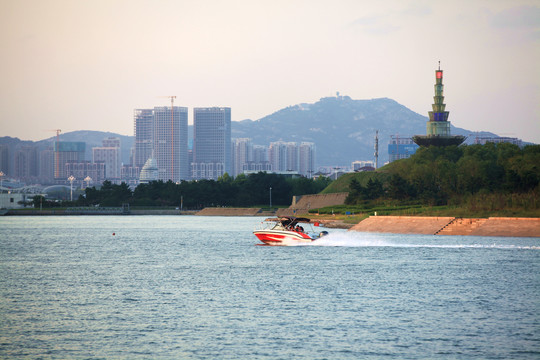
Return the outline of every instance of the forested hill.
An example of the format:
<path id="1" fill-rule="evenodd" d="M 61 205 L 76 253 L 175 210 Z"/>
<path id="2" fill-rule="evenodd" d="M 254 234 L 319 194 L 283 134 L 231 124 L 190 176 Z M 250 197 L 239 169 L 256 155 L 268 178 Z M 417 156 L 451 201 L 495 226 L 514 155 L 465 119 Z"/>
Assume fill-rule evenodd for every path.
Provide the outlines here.
<path id="1" fill-rule="evenodd" d="M 348 204 L 355 205 L 370 203 L 440 205 L 447 205 L 469 207 L 471 211 L 480 210 L 485 212 L 504 211 L 508 214 L 517 211 L 528 216 L 538 216 L 540 205 L 540 145 L 529 145 L 521 149 L 515 145 L 507 143 L 494 144 L 490 143 L 484 145 L 475 145 L 421 148 L 412 157 L 393 162 L 374 172 L 352 173 L 341 177 L 324 190 L 325 193 L 349 191 Z"/>
<path id="2" fill-rule="evenodd" d="M 252 138 L 254 144 L 267 145 L 271 142 L 276 141 L 312 142 L 316 144 L 316 159 L 318 165 L 347 165 L 356 160 L 374 160 L 374 144 L 375 132 L 379 129 L 379 160 L 381 164 L 388 160 L 387 147 L 391 135 L 410 136 L 418 134 L 425 134 L 427 117 L 414 112 L 406 107 L 389 98 L 385 98 L 366 100 L 354 100 L 347 96 L 321 98 L 318 102 L 311 104 L 304 103 L 285 108 L 256 121 L 248 120 L 232 123 L 232 137 L 239 138 L 243 137 Z M 470 135 L 471 131 L 463 129 L 452 127 L 452 134 Z M 481 133 L 491 136 L 496 135 L 488 133 Z"/>

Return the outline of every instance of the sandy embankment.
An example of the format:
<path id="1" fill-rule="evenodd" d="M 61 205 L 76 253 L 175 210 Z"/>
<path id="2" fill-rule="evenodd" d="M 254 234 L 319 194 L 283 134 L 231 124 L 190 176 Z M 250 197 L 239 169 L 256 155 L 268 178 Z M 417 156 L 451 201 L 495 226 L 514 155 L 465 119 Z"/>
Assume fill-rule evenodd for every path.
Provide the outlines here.
<path id="1" fill-rule="evenodd" d="M 470 218 L 436 217 L 412 216 L 371 216 L 349 229 L 352 231 L 369 232 L 414 234 L 449 235 L 490 236 L 513 237 L 540 237 L 540 218 L 513 218 L 491 217 L 486 219 Z"/>

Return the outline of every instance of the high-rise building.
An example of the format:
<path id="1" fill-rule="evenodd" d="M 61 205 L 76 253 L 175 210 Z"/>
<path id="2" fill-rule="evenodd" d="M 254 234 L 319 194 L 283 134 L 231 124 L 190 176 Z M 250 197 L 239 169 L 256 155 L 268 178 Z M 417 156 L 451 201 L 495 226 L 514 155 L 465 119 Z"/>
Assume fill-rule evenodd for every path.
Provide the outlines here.
<path id="1" fill-rule="evenodd" d="M 27 181 L 33 181 L 37 179 L 38 173 L 38 164 L 37 149 L 33 146 L 21 146 L 15 153 L 15 177 L 20 180 Z"/>
<path id="2" fill-rule="evenodd" d="M 287 143 L 280 141 L 275 142 L 271 142 L 269 147 L 268 154 L 270 165 L 271 163 L 272 171 L 275 172 L 286 171 L 288 163 L 287 160 Z"/>
<path id="3" fill-rule="evenodd" d="M 299 147 L 298 154 L 299 152 L 299 173 L 304 176 L 312 177 L 315 172 L 315 144 L 311 142 L 302 142 Z"/>
<path id="4" fill-rule="evenodd" d="M 213 107 L 209 108 L 194 108 L 194 135 L 193 152 L 192 175 L 192 179 L 217 179 L 226 172 L 231 174 L 231 165 L 232 161 L 231 152 L 231 108 L 227 107 Z"/>
<path id="5" fill-rule="evenodd" d="M 121 176 L 121 164 L 120 147 L 92 147 L 93 153 L 93 163 L 105 163 L 105 179 L 112 180 L 119 180 Z"/>
<path id="6" fill-rule="evenodd" d="M 257 145 L 253 145 L 252 149 L 253 153 L 252 158 L 253 158 L 253 162 L 257 163 L 261 163 L 268 162 L 269 160 L 268 152 L 268 148 L 267 146 Z"/>
<path id="7" fill-rule="evenodd" d="M 298 144 L 294 142 L 288 142 L 286 144 L 287 158 L 286 162 L 287 164 L 286 171 L 299 171 L 299 151 Z"/>
<path id="8" fill-rule="evenodd" d="M 9 160 L 9 149 L 8 145 L 0 144 L 0 170 L 4 175 L 5 176 L 10 175 Z"/>
<path id="9" fill-rule="evenodd" d="M 426 135 L 416 135 L 412 138 L 414 142 L 420 146 L 439 146 L 460 145 L 465 140 L 465 136 L 458 135 L 452 136 L 450 132 L 450 123 L 448 120 L 449 112 L 445 110 L 443 91 L 443 70 L 440 69 L 440 63 L 439 65 L 439 69 L 435 71 L 435 89 L 434 104 L 432 104 L 432 111 L 429 112 L 429 120 L 426 125 Z"/>
<path id="10" fill-rule="evenodd" d="M 48 148 L 43 150 L 39 153 L 39 181 L 43 184 L 49 184 L 53 183 L 54 179 L 54 152 L 52 148 Z"/>
<path id="11" fill-rule="evenodd" d="M 252 161 L 253 157 L 253 149 L 252 140 L 249 138 L 239 138 L 233 140 L 233 168 L 232 175 L 235 177 L 243 172 L 244 164 Z"/>
<path id="12" fill-rule="evenodd" d="M 102 141 L 103 147 L 96 147 L 92 148 L 93 152 L 93 162 L 96 163 L 100 163 L 100 162 L 105 164 L 105 179 L 114 181 L 118 181 L 121 177 L 121 160 L 120 139 L 118 138 L 109 137 Z"/>
<path id="13" fill-rule="evenodd" d="M 137 167 L 141 168 L 151 156 L 153 147 L 153 109 L 134 109 L 134 121 L 135 151 L 134 161 L 133 164 Z"/>
<path id="14" fill-rule="evenodd" d="M 188 137 L 188 111 L 187 107 L 176 107 L 155 107 L 153 111 L 153 146 L 154 156 L 157 163 L 159 180 L 176 182 L 189 179 L 188 148 L 187 149 Z"/>
<path id="15" fill-rule="evenodd" d="M 54 143 L 54 177 L 56 182 L 63 183 L 67 183 L 67 179 L 71 174 L 66 173 L 66 163 L 71 162 L 80 162 L 84 161 L 85 152 L 86 146 L 86 142 L 64 142 L 60 141 Z"/>

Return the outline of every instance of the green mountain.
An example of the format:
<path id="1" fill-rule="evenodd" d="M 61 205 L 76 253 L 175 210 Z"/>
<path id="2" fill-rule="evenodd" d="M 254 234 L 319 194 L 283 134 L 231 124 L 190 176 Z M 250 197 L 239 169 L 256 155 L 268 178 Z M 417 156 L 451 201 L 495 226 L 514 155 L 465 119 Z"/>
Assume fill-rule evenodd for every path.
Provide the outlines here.
<path id="1" fill-rule="evenodd" d="M 388 159 L 387 147 L 392 135 L 407 137 L 418 134 L 425 134 L 427 118 L 388 98 L 365 100 L 354 100 L 347 96 L 323 98 L 312 104 L 303 103 L 285 108 L 258 120 L 250 120 L 236 121 L 232 123 L 232 138 L 252 138 L 254 144 L 267 146 L 273 141 L 312 142 L 316 144 L 316 166 L 349 166 L 354 160 L 373 160 L 375 131 L 379 130 L 379 165 L 384 164 Z M 103 139 L 109 137 L 120 137 L 123 163 L 129 164 L 130 150 L 134 143 L 134 137 L 105 132 L 84 130 L 60 134 L 60 141 L 86 141 L 86 157 L 89 161 L 92 157 L 92 147 L 100 147 Z M 0 137 L 0 144 L 8 144 L 13 148 L 23 143 L 17 138 Z M 452 134 L 469 136 L 467 143 L 472 143 L 474 138 L 468 130 L 452 127 Z M 52 146 L 56 138 L 52 137 L 35 143 L 40 147 Z M 479 136 L 497 136 L 487 132 L 474 133 Z M 190 125 L 188 136 L 192 144 L 193 129 Z"/>

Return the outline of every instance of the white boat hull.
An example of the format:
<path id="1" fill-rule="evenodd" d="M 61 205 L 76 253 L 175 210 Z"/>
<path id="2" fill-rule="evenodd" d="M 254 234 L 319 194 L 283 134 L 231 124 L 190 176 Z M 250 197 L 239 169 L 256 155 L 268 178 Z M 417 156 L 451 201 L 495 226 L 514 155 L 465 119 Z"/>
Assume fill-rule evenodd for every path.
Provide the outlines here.
<path id="1" fill-rule="evenodd" d="M 267 245 L 290 246 L 310 243 L 314 240 L 307 234 L 293 231 L 275 230 L 262 230 L 260 231 L 254 231 L 255 236 L 262 242 Z"/>

